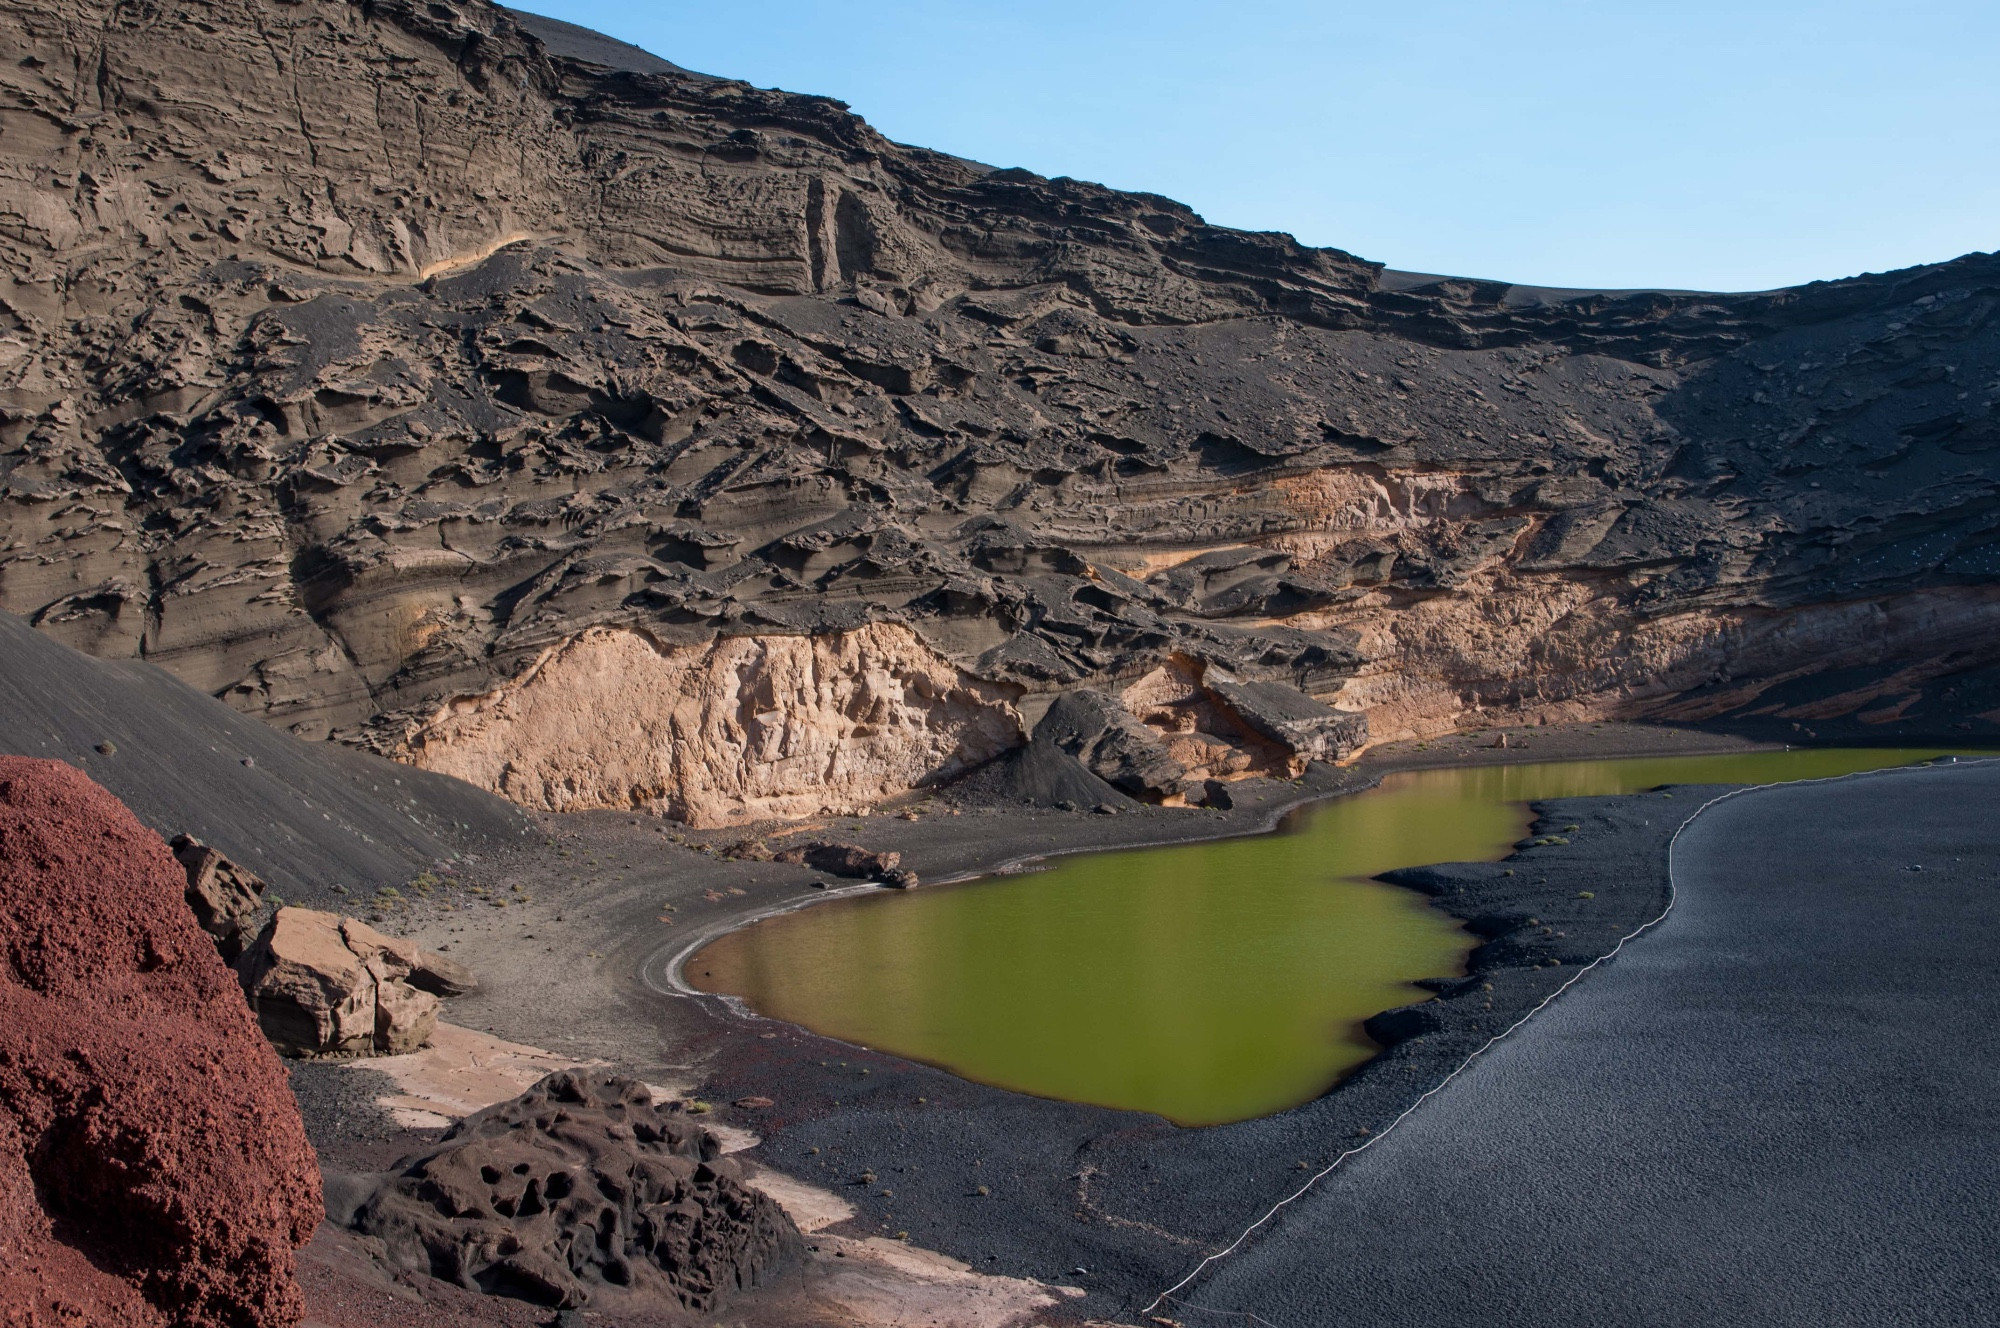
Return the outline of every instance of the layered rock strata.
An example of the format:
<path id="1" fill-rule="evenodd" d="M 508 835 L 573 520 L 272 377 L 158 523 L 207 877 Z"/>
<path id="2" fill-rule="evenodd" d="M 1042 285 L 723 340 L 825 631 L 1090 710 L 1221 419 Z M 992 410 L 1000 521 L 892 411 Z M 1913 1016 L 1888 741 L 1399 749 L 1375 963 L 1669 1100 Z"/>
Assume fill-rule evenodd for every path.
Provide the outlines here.
<path id="1" fill-rule="evenodd" d="M 299 1322 L 305 1306 L 294 1277 L 294 1250 L 308 1238 L 321 1217 L 320 1177 L 282 1067 L 257 1033 L 231 974 L 184 904 L 185 876 L 164 843 L 103 789 L 63 763 L 0 756 L 0 1323 L 26 1326 L 83 1324 L 139 1328 L 272 1328 Z"/>
<path id="2" fill-rule="evenodd" d="M 454 1125 L 436 1150 L 401 1164 L 351 1216 L 354 1229 L 379 1238 L 391 1264 L 484 1292 L 565 1308 L 713 1310 L 731 1294 L 766 1282 L 802 1255 L 802 1242 L 792 1222 L 771 1198 L 744 1185 L 738 1165 L 722 1157 L 719 1143 L 671 1104 L 656 1103 L 645 1085 L 599 1072 L 565 1071 L 550 1076 L 516 1098 L 485 1109 Z"/>
<path id="3" fill-rule="evenodd" d="M 1732 715 L 1821 704 L 1893 715 L 1997 660 L 2000 261 L 1990 256 L 1755 295 L 1559 291 L 1396 273 L 1348 254 L 1211 226 L 1172 201 L 964 161 L 888 142 L 836 102 L 699 76 L 611 42 L 581 44 L 475 0 L 177 0 L 141 11 L 103 1 L 0 0 L 14 61 L 0 71 L 0 603 L 90 652 L 147 657 L 270 722 L 459 767 L 538 806 L 647 805 L 708 822 L 849 806 L 949 763 L 914 737 L 843 766 L 811 736 L 705 732 L 688 751 L 803 753 L 778 782 L 697 786 L 658 725 L 604 734 L 616 779 L 543 752 L 511 770 L 461 707 L 612 653 L 699 660 L 850 650 L 838 669 L 894 668 L 919 637 L 983 699 L 1122 689 L 1179 656 L 1366 715 L 1373 740 L 1544 718 Z"/>

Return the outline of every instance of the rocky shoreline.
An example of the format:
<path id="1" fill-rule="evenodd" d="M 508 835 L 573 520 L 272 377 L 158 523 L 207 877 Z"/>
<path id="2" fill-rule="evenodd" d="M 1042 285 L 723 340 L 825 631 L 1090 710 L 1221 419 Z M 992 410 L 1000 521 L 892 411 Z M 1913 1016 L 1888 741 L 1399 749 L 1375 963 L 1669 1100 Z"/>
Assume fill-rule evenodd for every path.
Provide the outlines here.
<path id="1" fill-rule="evenodd" d="M 1441 1000 L 1377 1016 L 1368 1029 L 1389 1048 L 1325 1096 L 1277 1116 L 1207 1129 L 1181 1129 L 1152 1116 L 1030 1098 L 729 1010 L 717 999 L 662 995 L 646 978 L 702 938 L 813 897 L 816 874 L 798 865 L 727 859 L 723 841 L 603 813 L 542 818 L 543 838 L 512 857 L 488 859 L 482 898 L 511 900 L 503 911 L 468 894 L 400 919 L 400 928 L 469 962 L 489 984 L 454 1017 L 577 1059 L 598 1058 L 716 1105 L 713 1118 L 757 1133 L 756 1163 L 836 1193 L 855 1213 L 837 1232 L 904 1238 L 986 1272 L 1083 1289 L 1060 1312 L 1085 1319 L 1126 1317 L 1334 1157 L 1377 1133 L 1497 1032 L 1518 1020 L 1665 906 L 1665 843 L 1707 791 L 1676 788 L 1651 794 L 1544 802 L 1528 836 L 1507 861 L 1421 868 L 1394 875 L 1485 937 L 1465 976 L 1432 982 Z M 1433 764 L 1752 750 L 1747 741 L 1697 730 L 1555 725 L 1511 736 L 1506 748 L 1468 741 L 1381 752 L 1351 769 L 1316 766 L 1299 782 L 1247 781 L 1234 809 L 1069 813 L 982 804 L 978 788 L 945 792 L 916 808 L 796 828 L 899 853 L 930 882 L 1026 866 L 1053 854 L 1267 832 L 1300 804 L 1363 789 L 1394 769 Z M 312 1106 L 313 1087 L 300 1084 L 309 1122 L 328 1165 L 382 1164 L 394 1140 L 352 1138 Z M 421 1132 L 399 1132 L 409 1151 L 427 1141 Z"/>
<path id="2" fill-rule="evenodd" d="M 1124 1320 L 1342 1154 L 1369 1143 L 1476 1050 L 1657 914 L 1665 901 L 1665 846 L 1705 789 L 1548 802 L 1507 861 L 1413 868 L 1394 874 L 1481 937 L 1465 975 L 1428 982 L 1440 1000 L 1376 1015 L 1368 1029 L 1389 1048 L 1321 1098 L 1273 1116 L 1213 1128 L 1180 1128 L 1154 1116 L 1027 1097 L 647 985 L 658 961 L 768 911 L 829 895 L 827 870 L 889 863 L 929 884 L 1034 867 L 1049 856 L 1266 833 L 1302 804 L 1362 790 L 1394 771 L 1442 766 L 1772 750 L 1772 744 L 1694 727 L 1554 724 L 1377 748 L 1347 768 L 1314 763 L 1296 779 L 1239 779 L 1212 806 L 1063 809 L 1025 802 L 1003 764 L 877 808 L 872 814 L 699 831 L 637 814 L 502 814 L 470 790 L 349 753 L 335 761 L 275 735 L 238 760 L 235 716 L 158 678 L 158 708 L 122 704 L 131 666 L 68 668 L 40 727 L 9 739 L 133 791 L 143 820 L 168 837 L 212 814 L 206 806 L 159 800 L 155 764 L 200 732 L 245 806 L 266 800 L 297 818 L 277 880 L 289 909 L 335 912 L 478 974 L 424 1053 L 375 1059 L 293 1062 L 289 1081 L 332 1197 L 379 1190 L 383 1171 L 438 1152 L 450 1124 L 567 1067 L 612 1073 L 682 1105 L 725 1144 L 747 1186 L 777 1201 L 805 1234 L 807 1258 L 779 1281 L 731 1303 L 722 1322 L 804 1328 L 970 1315 L 979 1323 Z M 313 1328 L 542 1323 L 535 1308 L 391 1266 L 365 1233 L 327 1222 L 299 1257 Z M 17 632 L 23 686 L 54 664 Z M 397 855 L 384 869 L 355 872 L 354 839 Z M 232 808 L 212 828 L 232 851 L 251 829 Z M 410 1077 L 423 1061 L 452 1083 L 440 1097 Z M 417 819 L 424 838 L 386 844 L 397 819 Z M 396 808 L 350 804 L 358 791 L 395 791 Z M 207 850 L 190 842 L 190 888 L 199 892 Z"/>

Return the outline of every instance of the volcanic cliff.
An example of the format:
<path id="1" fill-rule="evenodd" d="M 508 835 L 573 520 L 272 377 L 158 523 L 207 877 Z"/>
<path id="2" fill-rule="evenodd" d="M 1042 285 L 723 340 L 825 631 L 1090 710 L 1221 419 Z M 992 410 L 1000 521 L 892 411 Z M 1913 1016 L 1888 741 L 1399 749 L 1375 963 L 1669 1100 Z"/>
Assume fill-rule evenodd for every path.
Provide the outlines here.
<path id="1" fill-rule="evenodd" d="M 1123 706 L 1071 754 L 1159 739 L 1139 794 L 1198 800 L 1204 782 L 1468 725 L 1606 716 L 1896 719 L 2000 662 L 1999 259 L 1991 256 L 1752 295 L 1555 291 L 1393 272 L 1345 253 L 1212 226 L 1171 200 L 977 164 L 887 141 L 837 102 L 693 74 L 630 47 L 474 0 L 0 0 L 0 234 L 0 606 L 99 656 L 143 656 L 270 723 L 368 746 L 546 807 L 643 806 L 706 823 L 851 808 L 973 766 L 1026 740 L 1056 696 L 1087 689 Z"/>

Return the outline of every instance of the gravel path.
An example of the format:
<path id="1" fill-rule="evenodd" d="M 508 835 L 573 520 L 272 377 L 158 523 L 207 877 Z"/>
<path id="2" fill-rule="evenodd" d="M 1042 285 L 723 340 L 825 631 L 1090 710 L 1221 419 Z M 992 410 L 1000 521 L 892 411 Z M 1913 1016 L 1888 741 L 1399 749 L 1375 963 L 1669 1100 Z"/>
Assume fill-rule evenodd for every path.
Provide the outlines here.
<path id="1" fill-rule="evenodd" d="M 1273 1229 L 1163 1311 L 1188 1324 L 1225 1321 L 1208 1311 L 1250 1312 L 1272 1325 L 1536 1324 L 1964 1325 L 2000 1323 L 2000 992 L 1994 981 L 2000 926 L 2000 761 L 1897 771 L 1754 791 L 1713 804 L 1682 834 L 1673 860 L 1679 899 L 1667 921 L 1483 1058 L 1396 1131 L 1294 1205 Z"/>

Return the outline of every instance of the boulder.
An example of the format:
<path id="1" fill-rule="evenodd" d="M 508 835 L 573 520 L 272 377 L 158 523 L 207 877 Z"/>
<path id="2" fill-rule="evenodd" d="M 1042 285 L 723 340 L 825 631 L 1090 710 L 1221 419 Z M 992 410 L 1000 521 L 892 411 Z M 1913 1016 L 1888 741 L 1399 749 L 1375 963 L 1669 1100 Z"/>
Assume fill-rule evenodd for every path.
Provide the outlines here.
<path id="1" fill-rule="evenodd" d="M 877 852 L 854 844 L 819 841 L 782 850 L 774 856 L 776 861 L 805 865 L 832 875 L 855 879 L 883 879 L 898 871 L 901 859 L 899 852 Z"/>
<path id="2" fill-rule="evenodd" d="M 341 918 L 340 928 L 344 942 L 352 952 L 365 959 L 377 955 L 384 956 L 396 978 L 421 991 L 448 998 L 472 993 L 478 989 L 478 979 L 468 967 L 439 953 L 422 948 L 407 940 L 386 935 L 353 918 Z"/>
<path id="3" fill-rule="evenodd" d="M 1066 693 L 1057 699 L 1034 730 L 1033 743 L 1050 745 L 1078 760 L 1084 768 L 1108 785 L 1137 799 L 1156 803 L 1180 793 L 1189 771 L 1167 752 L 1159 736 L 1112 696 L 1084 688 Z"/>
<path id="4" fill-rule="evenodd" d="M 356 920 L 321 911 L 288 907 L 279 910 L 236 964 L 240 980 L 266 1036 L 283 1054 L 301 1057 L 406 1053 L 425 1044 L 434 1029 L 440 1012 L 440 996 L 474 990 L 478 983 L 464 966 L 399 938 L 390 937 Z"/>
<path id="5" fill-rule="evenodd" d="M 1312 760 L 1332 762 L 1344 759 L 1368 742 L 1368 721 L 1362 712 L 1335 710 L 1288 683 L 1265 681 L 1244 681 L 1212 665 L 1204 672 L 1203 687 L 1248 729 L 1286 748 L 1295 757 L 1295 772 Z"/>
<path id="6" fill-rule="evenodd" d="M 349 1226 L 382 1242 L 383 1258 L 401 1270 L 442 1278 L 469 1289 L 561 1308 L 711 1311 L 731 1292 L 763 1283 L 801 1257 L 802 1239 L 775 1201 L 747 1186 L 714 1137 L 684 1116 L 679 1103 L 657 1104 L 644 1084 L 596 1071 L 572 1070 L 552 1074 L 518 1097 L 485 1109 L 455 1124 L 435 1149 L 400 1163 L 353 1211 Z"/>
<path id="7" fill-rule="evenodd" d="M 187 875 L 185 898 L 201 928 L 213 938 L 224 960 L 232 963 L 247 947 L 266 887 L 265 882 L 221 853 L 183 833 L 172 840 L 169 846 Z"/>
<path id="8" fill-rule="evenodd" d="M 126 1328 L 271 1328 L 298 1323 L 306 1309 L 294 1276 L 294 1250 L 308 1239 L 321 1216 L 320 1176 L 283 1068 L 258 1032 L 227 967 L 184 904 L 187 876 L 165 843 L 104 790 L 64 763 L 0 757 L 0 1325 Z"/>

